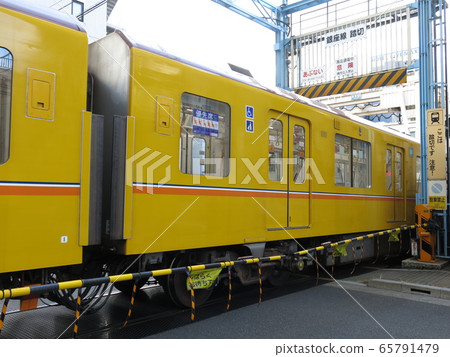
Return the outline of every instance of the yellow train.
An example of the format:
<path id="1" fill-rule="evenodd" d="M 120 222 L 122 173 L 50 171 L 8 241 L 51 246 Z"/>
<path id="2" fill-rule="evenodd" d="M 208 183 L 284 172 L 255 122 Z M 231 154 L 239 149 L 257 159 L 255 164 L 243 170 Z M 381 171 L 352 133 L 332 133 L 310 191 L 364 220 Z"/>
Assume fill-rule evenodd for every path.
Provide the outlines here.
<path id="1" fill-rule="evenodd" d="M 0 0 L 0 283 L 3 288 L 119 273 L 126 269 L 143 270 L 231 260 L 250 255 L 258 257 L 276 254 L 287 254 L 347 235 L 393 228 L 413 222 L 420 147 L 416 141 L 284 90 L 263 87 L 250 77 L 237 73 L 222 73 L 136 43 L 118 31 L 88 46 L 87 35 L 81 24 L 71 17 L 16 2 Z M 185 277 L 174 275 L 161 282 L 175 303 L 189 305 Z M 258 277 L 250 266 L 240 266 L 233 272 L 244 284 L 254 282 Z M 264 266 L 264 277 L 275 282 L 284 266 Z M 203 291 L 197 295 L 198 302 L 204 301 L 211 292 Z M 377 247 L 364 247 L 367 256 L 375 254 Z M 55 294 L 54 299 L 63 302 L 65 297 Z"/>

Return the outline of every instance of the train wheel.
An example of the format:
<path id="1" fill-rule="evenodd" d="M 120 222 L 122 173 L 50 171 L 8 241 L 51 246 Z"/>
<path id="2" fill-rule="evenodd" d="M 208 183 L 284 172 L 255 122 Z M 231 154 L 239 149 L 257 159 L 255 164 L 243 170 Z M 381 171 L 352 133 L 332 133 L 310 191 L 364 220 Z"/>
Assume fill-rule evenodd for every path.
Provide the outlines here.
<path id="1" fill-rule="evenodd" d="M 291 274 L 289 271 L 275 268 L 272 268 L 268 273 L 267 277 L 266 282 L 269 286 L 276 287 L 280 287 L 286 285 L 290 278 Z"/>
<path id="2" fill-rule="evenodd" d="M 113 275 L 118 275 L 131 273 L 139 271 L 139 263 L 134 257 L 129 257 L 124 259 L 112 269 L 113 271 Z M 128 281 L 114 282 L 114 287 L 123 293 L 131 296 L 133 288 L 135 282 L 133 279 Z M 141 279 L 136 282 L 136 285 L 138 290 L 144 286 L 146 282 L 146 279 Z"/>
<path id="3" fill-rule="evenodd" d="M 187 279 L 187 275 L 182 273 L 177 274 L 168 275 L 166 282 L 162 284 L 166 292 L 175 304 L 182 307 L 191 307 L 191 294 L 186 285 Z M 213 287 L 208 289 L 195 289 L 195 305 L 199 306 L 205 303 L 209 298 L 213 291 Z M 173 259 L 170 268 L 180 267 L 198 264 L 190 259 L 187 254 L 180 254 Z"/>

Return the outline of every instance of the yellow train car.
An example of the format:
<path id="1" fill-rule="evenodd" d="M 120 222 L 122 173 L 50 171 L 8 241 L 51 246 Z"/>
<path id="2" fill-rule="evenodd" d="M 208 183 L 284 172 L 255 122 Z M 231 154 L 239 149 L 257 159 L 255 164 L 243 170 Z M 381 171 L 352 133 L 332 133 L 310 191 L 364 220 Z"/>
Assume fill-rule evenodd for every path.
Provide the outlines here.
<path id="1" fill-rule="evenodd" d="M 82 249 L 79 245 L 81 120 L 82 111 L 86 109 L 88 44 L 85 29 L 71 17 L 14 1 L 0 1 L 0 104 L 0 243 L 2 253 L 0 257 L 0 273 L 20 271 L 26 271 L 15 279 L 29 282 L 34 269 L 82 263 Z"/>
<path id="2" fill-rule="evenodd" d="M 419 148 L 415 141 L 284 90 L 265 88 L 246 75 L 216 71 L 133 42 L 122 33 L 116 32 L 88 46 L 86 32 L 75 18 L 16 1 L 0 0 L 0 244 L 0 289 L 129 272 L 233 260 L 250 255 L 256 257 L 291 253 L 345 236 L 387 229 L 413 223 Z M 159 280 L 173 301 L 181 305 L 190 305 L 185 276 L 175 274 Z M 283 271 L 300 269 L 304 262 L 298 258 L 280 263 L 270 262 L 263 265 L 263 278 L 275 283 L 284 276 Z M 245 285 L 258 281 L 257 269 L 251 265 L 234 266 L 233 274 Z M 70 290 L 49 295 L 53 300 L 74 308 Z M 83 292 L 84 308 L 105 287 Z M 197 305 L 208 299 L 211 288 L 196 293 Z M 365 256 L 379 254 L 378 248 L 374 244 L 364 247 Z M 329 252 L 324 249 L 320 258 L 324 264 L 329 263 Z M 130 283 L 116 284 L 122 290 L 130 289 Z"/>
<path id="3" fill-rule="evenodd" d="M 134 269 L 146 269 L 157 264 L 170 267 L 235 259 L 241 255 L 263 256 L 272 253 L 289 253 L 331 238 L 349 234 L 387 229 L 413 222 L 416 186 L 416 164 L 420 146 L 415 141 L 283 90 L 264 88 L 252 79 L 241 75 L 221 73 L 175 57 L 163 52 L 134 43 L 122 33 L 117 32 L 91 45 L 89 52 L 89 71 L 93 74 L 96 90 L 94 94 L 94 111 L 104 115 L 109 157 L 105 157 L 105 185 L 112 188 L 106 190 L 105 221 L 110 242 L 123 256 L 141 257 Z M 189 304 L 184 280 L 170 276 L 164 284 L 177 303 Z M 257 276 L 250 271 L 239 271 L 238 275 L 244 283 L 256 280 Z"/>

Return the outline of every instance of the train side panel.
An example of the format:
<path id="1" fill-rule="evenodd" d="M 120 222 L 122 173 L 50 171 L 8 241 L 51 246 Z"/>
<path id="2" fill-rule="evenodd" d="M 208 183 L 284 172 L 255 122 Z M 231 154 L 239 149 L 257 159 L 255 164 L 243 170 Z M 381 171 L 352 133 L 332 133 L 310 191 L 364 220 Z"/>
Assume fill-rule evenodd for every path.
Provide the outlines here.
<path id="1" fill-rule="evenodd" d="M 288 239 L 338 235 L 392 228 L 413 221 L 415 155 L 419 154 L 417 144 L 360 122 L 341 117 L 314 106 L 296 103 L 287 98 L 155 53 L 130 45 L 130 67 L 116 69 L 130 73 L 128 110 L 127 145 L 126 183 L 124 189 L 122 236 L 118 239 L 125 255 L 243 244 L 249 244 Z M 246 107 L 253 107 L 254 130 L 248 130 Z M 386 156 L 389 147 L 392 154 L 390 173 L 392 182 L 389 189 Z M 301 163 L 299 170 L 304 179 L 294 179 L 295 163 Z M 277 167 L 276 161 L 271 161 L 275 154 L 284 159 Z M 395 165 L 397 152 L 402 156 Z M 291 146 L 297 140 L 298 147 Z"/>
<path id="2" fill-rule="evenodd" d="M 3 253 L 0 257 L 0 272 L 31 269 L 80 263 L 82 259 L 82 248 L 78 245 L 79 234 L 81 121 L 82 111 L 86 107 L 87 33 L 10 9 L 0 8 L 0 21 L 2 30 L 0 34 L 0 47 L 8 51 L 11 62 L 8 70 L 12 73 L 10 92 L 10 133 L 1 133 L 8 141 L 8 158 L 0 164 L 0 242 Z"/>

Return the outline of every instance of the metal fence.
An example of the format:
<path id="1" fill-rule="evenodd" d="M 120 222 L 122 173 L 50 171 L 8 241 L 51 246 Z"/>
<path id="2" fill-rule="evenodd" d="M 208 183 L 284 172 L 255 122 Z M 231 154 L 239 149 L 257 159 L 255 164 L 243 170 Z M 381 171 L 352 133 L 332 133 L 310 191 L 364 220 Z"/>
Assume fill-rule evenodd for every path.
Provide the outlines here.
<path id="1" fill-rule="evenodd" d="M 313 32 L 293 37 L 290 40 L 289 62 L 290 87 L 294 88 L 327 82 L 410 66 L 417 62 L 419 57 L 418 44 L 418 10 L 413 7 L 406 6 L 390 10 Z"/>

